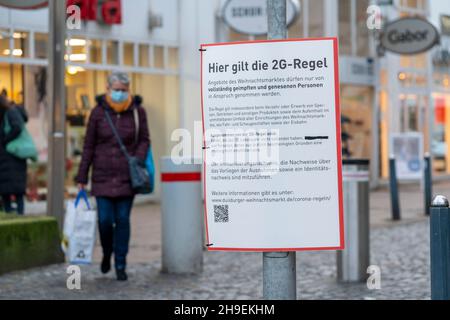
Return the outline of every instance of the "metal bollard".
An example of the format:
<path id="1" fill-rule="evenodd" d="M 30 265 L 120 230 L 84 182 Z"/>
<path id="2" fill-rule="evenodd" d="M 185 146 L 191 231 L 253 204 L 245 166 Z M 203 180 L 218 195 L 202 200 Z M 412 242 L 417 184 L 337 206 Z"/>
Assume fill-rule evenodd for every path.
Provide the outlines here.
<path id="1" fill-rule="evenodd" d="M 446 197 L 439 195 L 433 199 L 432 204 L 430 218 L 430 237 L 431 289 L 431 300 L 450 300 L 450 213 L 449 202 Z"/>
<path id="2" fill-rule="evenodd" d="M 203 213 L 201 187 L 201 175 L 202 165 L 189 159 L 189 164 L 175 164 L 170 157 L 162 157 L 160 162 L 161 166 L 161 193 L 162 233 L 162 272 L 166 273 L 181 274 L 193 274 L 202 272 L 203 266 Z"/>
<path id="3" fill-rule="evenodd" d="M 401 220 L 400 203 L 399 199 L 398 184 L 396 170 L 396 166 L 395 157 L 391 154 L 389 161 L 389 178 L 390 190 L 391 204 L 392 220 L 396 221 L 397 220 Z"/>
<path id="4" fill-rule="evenodd" d="M 367 269 L 370 264 L 370 240 L 369 235 L 370 231 L 369 220 L 369 160 L 361 159 L 345 159 L 343 162 L 343 182 L 345 241 L 345 249 L 337 252 L 337 272 L 339 281 L 350 282 L 355 282 L 366 281 L 367 277 Z"/>
<path id="5" fill-rule="evenodd" d="M 424 203 L 425 213 L 426 215 L 430 215 L 430 210 L 432 198 L 432 172 L 430 154 L 426 153 L 424 157 Z"/>

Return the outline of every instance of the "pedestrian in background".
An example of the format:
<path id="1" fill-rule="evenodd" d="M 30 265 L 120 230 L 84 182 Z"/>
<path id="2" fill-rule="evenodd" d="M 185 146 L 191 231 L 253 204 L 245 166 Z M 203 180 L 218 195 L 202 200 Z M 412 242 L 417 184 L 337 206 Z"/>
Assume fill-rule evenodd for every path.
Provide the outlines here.
<path id="1" fill-rule="evenodd" d="M 0 97 L 0 194 L 2 199 L 5 212 L 9 213 L 13 212 L 12 203 L 12 198 L 14 195 L 18 214 L 24 215 L 24 196 L 26 192 L 27 172 L 27 160 L 18 158 L 7 152 L 6 148 L 7 144 L 19 137 L 23 128 L 23 124 L 29 120 L 24 109 L 16 108 L 11 102 L 6 99 L 5 95 L 1 94 Z M 10 129 L 8 133 L 5 132 L 6 120 L 8 120 Z"/>
<path id="2" fill-rule="evenodd" d="M 126 149 L 130 155 L 138 158 L 144 162 L 146 158 L 150 143 L 149 133 L 145 109 L 141 106 L 142 100 L 139 96 L 132 97 L 130 93 L 130 81 L 128 75 L 122 72 L 113 72 L 108 78 L 107 94 L 97 97 L 97 105 L 91 113 L 87 129 L 81 163 L 76 180 L 80 189 L 84 189 L 88 181 L 89 168 L 92 167 L 91 179 L 92 185 L 91 194 L 96 197 L 100 237 L 103 253 L 101 268 L 102 273 L 107 273 L 111 267 L 111 257 L 114 252 L 115 265 L 117 280 L 123 281 L 127 280 L 126 267 L 126 257 L 128 253 L 130 236 L 130 215 L 135 194 L 132 188 L 127 158 L 122 151 L 119 144 L 107 119 L 108 113 Z M 134 114 L 134 109 L 138 110 L 139 133 L 137 131 Z"/>

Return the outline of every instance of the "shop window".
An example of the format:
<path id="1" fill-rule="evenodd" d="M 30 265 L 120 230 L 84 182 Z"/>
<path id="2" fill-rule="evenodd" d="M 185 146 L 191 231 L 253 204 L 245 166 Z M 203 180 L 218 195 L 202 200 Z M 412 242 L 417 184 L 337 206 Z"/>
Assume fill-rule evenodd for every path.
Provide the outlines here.
<path id="1" fill-rule="evenodd" d="M 303 26 L 303 22 L 302 15 L 303 17 L 304 2 L 306 1 L 299 1 L 300 3 L 300 12 L 299 14 L 294 21 L 290 26 L 288 30 L 288 37 L 291 38 L 301 38 L 305 37 L 305 35 Z"/>
<path id="2" fill-rule="evenodd" d="M 83 63 L 87 62 L 87 42 L 85 38 L 78 37 L 71 38 L 66 41 L 66 48 L 68 56 L 68 60 L 72 61 L 73 62 L 83 62 Z"/>
<path id="3" fill-rule="evenodd" d="M 129 66 L 133 66 L 135 65 L 134 60 L 134 43 L 129 43 L 125 42 L 123 45 L 123 51 L 124 57 L 123 55 L 124 62 L 123 60 L 124 65 Z"/>
<path id="4" fill-rule="evenodd" d="M 351 45 L 351 0 L 342 0 L 338 2 L 339 8 L 339 48 L 340 54 L 351 55 L 352 51 Z"/>
<path id="5" fill-rule="evenodd" d="M 35 41 L 35 57 L 39 59 L 46 59 L 48 55 L 48 34 L 44 33 L 35 33 L 34 37 Z"/>
<path id="6" fill-rule="evenodd" d="M 380 70 L 380 84 L 382 87 L 386 87 L 388 84 L 388 71 L 384 68 Z"/>
<path id="7" fill-rule="evenodd" d="M 5 56 L 17 58 L 28 57 L 29 55 L 29 47 L 28 43 L 29 39 L 29 33 L 20 31 L 15 31 L 11 33 L 8 29 L 0 29 L 0 55 Z"/>
<path id="8" fill-rule="evenodd" d="M 434 96 L 434 122 L 432 140 L 431 147 L 435 162 L 434 165 L 438 171 L 444 171 L 446 168 L 446 156 L 447 152 L 446 137 L 446 113 L 445 98 L 438 96 Z M 436 162 L 440 163 L 438 166 Z"/>
<path id="9" fill-rule="evenodd" d="M 434 169 L 438 172 L 446 173 L 450 173 L 450 99 L 450 95 L 446 94 L 433 94 L 434 116 L 434 122 L 431 149 L 434 161 L 433 162 Z"/>
<path id="10" fill-rule="evenodd" d="M 228 41 L 232 42 L 237 41 L 246 41 L 250 38 L 248 37 L 250 36 L 242 34 L 237 32 L 230 28 L 229 27 Z"/>
<path id="11" fill-rule="evenodd" d="M 370 159 L 372 152 L 372 109 L 373 91 L 370 87 L 347 85 L 341 85 L 341 104 L 343 143 L 343 147 L 347 149 L 343 154 L 350 158 L 363 158 Z"/>
<path id="12" fill-rule="evenodd" d="M 356 41 L 356 52 L 358 56 L 370 56 L 369 44 L 370 38 L 369 34 L 369 30 L 367 27 L 367 9 L 369 5 L 369 0 L 356 0 L 356 14 L 357 22 L 356 34 L 357 32 Z"/>
<path id="13" fill-rule="evenodd" d="M 112 65 L 118 65 L 119 63 L 119 42 L 117 41 L 107 41 L 107 45 L 106 43 L 107 49 L 107 64 Z"/>
<path id="14" fill-rule="evenodd" d="M 141 67 L 150 67 L 149 45 L 145 44 L 139 44 L 139 61 L 138 65 Z"/>
<path id="15" fill-rule="evenodd" d="M 339 45 L 340 53 L 346 55 L 354 55 L 366 57 L 370 55 L 369 42 L 370 38 L 369 31 L 366 24 L 367 22 L 367 8 L 369 5 L 369 0 L 341 0 L 338 2 L 339 8 L 338 17 L 339 15 Z"/>
<path id="16" fill-rule="evenodd" d="M 410 56 L 402 55 L 400 57 L 400 66 L 403 68 L 407 68 L 426 69 L 427 67 L 427 57 L 426 53 L 425 53 L 414 55 Z"/>
<path id="17" fill-rule="evenodd" d="M 154 46 L 153 49 L 154 58 L 153 56 L 154 67 L 159 69 L 163 69 L 164 67 L 164 47 L 160 46 Z"/>
<path id="18" fill-rule="evenodd" d="M 9 30 L 5 29 L 0 29 L 0 56 L 9 56 L 10 54 L 10 50 L 9 45 L 10 47 L 9 38 Z"/>
<path id="19" fill-rule="evenodd" d="M 408 68 L 412 67 L 412 56 L 402 55 L 400 57 L 400 66 L 403 68 Z"/>
<path id="20" fill-rule="evenodd" d="M 309 3 L 309 14 L 308 12 L 309 20 L 309 37 L 319 37 L 323 36 L 324 32 L 324 20 L 323 16 L 324 10 L 324 1 L 322 0 L 310 0 Z"/>
<path id="21" fill-rule="evenodd" d="M 13 47 L 12 56 L 17 57 L 29 57 L 29 33 L 27 32 L 19 31 L 15 30 L 12 35 L 13 37 Z"/>
<path id="22" fill-rule="evenodd" d="M 103 63 L 102 58 L 102 41 L 93 39 L 88 41 L 90 63 L 98 64 L 102 64 Z"/>
<path id="23" fill-rule="evenodd" d="M 414 62 L 414 67 L 420 69 L 426 69 L 427 67 L 427 55 L 426 53 L 422 53 L 422 54 L 415 55 L 413 60 Z"/>
<path id="24" fill-rule="evenodd" d="M 426 10 L 427 6 L 427 3 L 425 3 L 429 0 L 400 0 L 400 7 L 408 8 L 409 9 L 413 9 Z"/>
<path id="25" fill-rule="evenodd" d="M 23 103 L 24 94 L 23 93 L 23 79 L 22 66 L 19 64 L 14 64 L 0 63 L 0 75 L 1 73 L 0 82 L 0 90 L 5 91 L 8 98 L 16 103 L 20 104 Z"/>
<path id="26" fill-rule="evenodd" d="M 168 68 L 174 70 L 178 69 L 178 49 L 176 48 L 168 48 Z"/>

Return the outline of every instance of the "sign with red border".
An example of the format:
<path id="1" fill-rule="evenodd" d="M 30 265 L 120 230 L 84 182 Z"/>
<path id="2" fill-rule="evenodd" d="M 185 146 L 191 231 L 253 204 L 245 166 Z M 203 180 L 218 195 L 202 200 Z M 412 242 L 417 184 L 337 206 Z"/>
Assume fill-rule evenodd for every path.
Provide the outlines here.
<path id="1" fill-rule="evenodd" d="M 205 44 L 201 45 L 201 86 L 203 133 L 204 189 L 206 234 L 208 251 L 274 251 L 339 250 L 344 249 L 344 234 L 342 188 L 341 132 L 340 123 L 338 53 L 337 38 L 315 38 L 311 39 L 288 39 Z"/>

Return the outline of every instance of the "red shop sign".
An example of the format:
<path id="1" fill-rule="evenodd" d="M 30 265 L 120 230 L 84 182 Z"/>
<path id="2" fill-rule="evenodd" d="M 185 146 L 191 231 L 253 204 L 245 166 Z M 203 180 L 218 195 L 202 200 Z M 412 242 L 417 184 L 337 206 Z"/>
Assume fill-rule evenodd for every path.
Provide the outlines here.
<path id="1" fill-rule="evenodd" d="M 81 11 L 81 19 L 83 20 L 98 21 L 105 24 L 122 24 L 122 11 L 121 0 L 67 0 L 67 7 L 74 5 L 79 7 Z"/>

